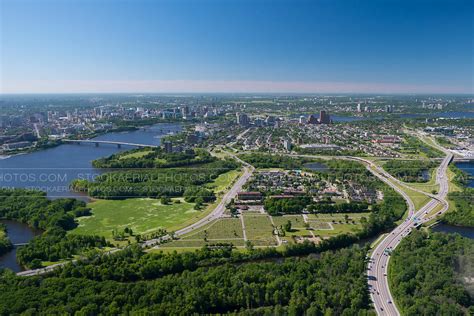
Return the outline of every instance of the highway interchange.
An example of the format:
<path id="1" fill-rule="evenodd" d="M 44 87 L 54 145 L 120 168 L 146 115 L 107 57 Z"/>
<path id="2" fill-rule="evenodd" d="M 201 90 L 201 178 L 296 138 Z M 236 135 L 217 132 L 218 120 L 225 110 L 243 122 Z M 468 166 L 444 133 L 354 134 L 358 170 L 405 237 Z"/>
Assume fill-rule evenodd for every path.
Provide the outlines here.
<path id="1" fill-rule="evenodd" d="M 388 280 L 388 266 L 390 258 L 390 252 L 397 247 L 401 240 L 405 237 L 416 227 L 432 219 L 428 214 L 440 204 L 444 207 L 433 216 L 440 215 L 449 209 L 446 197 L 448 190 L 448 181 L 446 173 L 449 164 L 453 158 L 452 154 L 440 146 L 435 146 L 446 154 L 436 173 L 436 182 L 439 186 L 439 192 L 435 195 L 431 194 L 409 187 L 404 183 L 395 178 L 369 160 L 357 157 L 338 157 L 344 159 L 359 161 L 365 164 L 367 169 L 401 195 L 406 201 L 408 205 L 408 218 L 385 237 L 381 241 L 371 253 L 367 269 L 368 282 L 370 294 L 375 309 L 378 315 L 400 315 L 390 291 Z M 198 221 L 182 229 L 175 232 L 175 236 L 181 236 L 201 227 L 222 216 L 225 210 L 225 206 L 242 188 L 254 172 L 254 167 L 235 156 L 230 155 L 243 164 L 243 173 L 221 200 L 211 213 Z M 420 209 L 416 211 L 413 201 L 400 187 L 406 187 L 430 197 L 430 201 Z M 45 268 L 20 272 L 17 275 L 28 276 L 46 273 L 64 264 L 60 263 Z M 146 241 L 142 246 L 151 247 L 172 237 L 166 234 L 166 236 Z M 300 157 L 307 155 L 291 155 Z M 117 249 L 110 252 L 119 251 Z"/>
<path id="2" fill-rule="evenodd" d="M 376 311 L 378 315 L 400 315 L 390 291 L 388 280 L 388 267 L 391 251 L 397 247 L 403 238 L 410 234 L 411 230 L 427 221 L 432 219 L 428 214 L 440 204 L 444 206 L 435 216 L 442 215 L 448 208 L 448 204 L 445 199 L 448 192 L 448 181 L 446 173 L 447 168 L 454 155 L 442 149 L 446 154 L 444 159 L 438 168 L 436 175 L 436 183 L 439 184 L 439 191 L 437 195 L 432 195 L 416 190 L 432 198 L 428 203 L 418 210 L 415 210 L 413 203 L 410 198 L 391 181 L 392 177 L 387 175 L 383 170 L 379 175 L 379 178 L 401 193 L 407 202 L 409 207 L 409 213 L 407 219 L 386 236 L 377 246 L 372 252 L 369 260 L 367 273 L 370 295 Z M 379 167 L 377 171 L 373 171 L 375 174 L 381 172 Z M 373 163 L 369 162 L 369 166 Z"/>

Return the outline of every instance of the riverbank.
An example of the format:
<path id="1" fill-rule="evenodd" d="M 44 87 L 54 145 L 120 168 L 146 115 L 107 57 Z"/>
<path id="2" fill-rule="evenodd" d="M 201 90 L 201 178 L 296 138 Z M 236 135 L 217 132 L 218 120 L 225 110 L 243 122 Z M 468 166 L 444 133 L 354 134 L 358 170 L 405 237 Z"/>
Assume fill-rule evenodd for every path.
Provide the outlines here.
<path id="1" fill-rule="evenodd" d="M 98 147 L 91 145 L 62 144 L 56 147 L 25 154 L 25 153 L 13 155 L 7 159 L 0 159 L 0 187 L 7 188 L 16 188 L 37 189 L 47 192 L 49 198 L 69 197 L 83 199 L 83 195 L 72 192 L 69 187 L 71 182 L 75 179 L 93 179 L 105 171 L 92 167 L 91 162 L 99 158 L 108 156 L 134 147 L 124 146 L 118 148 L 114 145 L 103 144 Z M 137 129 L 132 131 L 107 133 L 95 138 L 96 140 L 146 144 L 157 146 L 161 145 L 161 139 L 170 133 L 179 133 L 182 129 L 182 125 L 161 123 L 142 129 Z"/>
<path id="2" fill-rule="evenodd" d="M 6 234 L 12 246 L 7 251 L 0 255 L 0 268 L 7 268 L 12 270 L 15 272 L 23 271 L 25 269 L 17 262 L 16 255 L 17 249 L 23 244 L 27 243 L 33 238 L 41 234 L 43 232 L 40 230 L 34 229 L 23 223 L 17 221 L 5 219 L 0 219 L 0 225 L 4 225 L 6 228 Z"/>

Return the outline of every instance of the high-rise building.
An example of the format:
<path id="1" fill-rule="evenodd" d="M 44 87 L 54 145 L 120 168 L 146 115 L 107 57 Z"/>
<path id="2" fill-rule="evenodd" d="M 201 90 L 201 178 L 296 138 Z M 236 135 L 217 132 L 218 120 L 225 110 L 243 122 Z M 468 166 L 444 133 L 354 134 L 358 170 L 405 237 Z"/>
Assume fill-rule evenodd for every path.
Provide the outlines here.
<path id="1" fill-rule="evenodd" d="M 181 108 L 181 114 L 184 119 L 186 117 L 189 116 L 189 107 L 187 106 L 185 106 Z"/>
<path id="2" fill-rule="evenodd" d="M 358 103 L 357 106 L 357 112 L 362 112 L 362 108 L 360 103 Z"/>
<path id="3" fill-rule="evenodd" d="M 309 116 L 307 122 L 309 124 L 318 124 L 318 119 L 312 114 L 310 115 Z"/>
<path id="4" fill-rule="evenodd" d="M 291 140 L 287 139 L 285 139 L 283 143 L 285 150 L 290 151 L 291 151 L 292 145 Z"/>
<path id="5" fill-rule="evenodd" d="M 319 123 L 322 124 L 330 124 L 331 122 L 330 115 L 325 112 L 327 111 L 321 110 L 320 112 Z"/>
<path id="6" fill-rule="evenodd" d="M 249 117 L 244 113 L 236 113 L 237 124 L 241 125 L 242 126 L 248 126 L 250 122 Z"/>
<path id="7" fill-rule="evenodd" d="M 273 116 L 267 116 L 265 119 L 265 124 L 268 125 L 274 125 L 275 123 L 275 117 Z"/>

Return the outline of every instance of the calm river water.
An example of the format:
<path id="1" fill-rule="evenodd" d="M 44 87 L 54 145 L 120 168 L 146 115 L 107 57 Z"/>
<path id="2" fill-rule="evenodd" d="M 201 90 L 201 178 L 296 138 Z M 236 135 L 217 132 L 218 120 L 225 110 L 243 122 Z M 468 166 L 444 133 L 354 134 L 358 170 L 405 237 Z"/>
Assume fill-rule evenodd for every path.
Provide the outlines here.
<path id="1" fill-rule="evenodd" d="M 72 180 L 79 178 L 89 178 L 99 175 L 101 171 L 92 167 L 90 162 L 98 158 L 108 156 L 117 152 L 133 148 L 124 146 L 120 149 L 115 145 L 101 144 L 98 148 L 93 144 L 65 144 L 57 147 L 28 154 L 14 156 L 9 158 L 0 160 L 0 187 L 24 188 L 39 189 L 46 192 L 50 198 L 65 197 L 81 197 L 80 195 L 69 190 L 69 185 Z M 117 141 L 152 145 L 159 145 L 161 138 L 169 133 L 175 133 L 181 130 L 181 124 L 158 124 L 148 128 L 130 132 L 112 133 L 100 136 L 94 139 L 101 140 Z"/>
<path id="2" fill-rule="evenodd" d="M 115 145 L 101 145 L 97 147 L 93 144 L 76 145 L 72 144 L 65 144 L 54 148 L 23 155 L 19 155 L 4 159 L 0 159 L 0 187 L 40 189 L 47 192 L 49 198 L 72 197 L 84 199 L 87 198 L 69 190 L 69 185 L 72 180 L 82 177 L 87 178 L 99 175 L 102 171 L 91 167 L 91 161 L 101 157 L 108 156 L 117 152 L 133 148 L 124 146 L 120 149 Z M 94 139 L 101 140 L 117 141 L 152 145 L 160 145 L 160 139 L 167 134 L 179 132 L 182 128 L 180 124 L 158 124 L 151 127 L 130 132 L 112 133 L 100 136 Z M 8 235 L 13 244 L 26 243 L 32 238 L 40 233 L 21 223 L 7 220 L 0 220 L 3 223 L 7 225 Z M 0 267 L 6 267 L 19 272 L 21 268 L 16 261 L 16 248 L 0 258 Z"/>

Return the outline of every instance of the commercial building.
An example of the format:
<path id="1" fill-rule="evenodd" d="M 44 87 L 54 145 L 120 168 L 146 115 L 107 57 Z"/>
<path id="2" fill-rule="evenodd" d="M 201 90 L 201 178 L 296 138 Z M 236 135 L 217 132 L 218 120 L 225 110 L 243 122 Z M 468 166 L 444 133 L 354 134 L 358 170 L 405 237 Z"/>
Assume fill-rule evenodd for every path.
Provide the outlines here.
<path id="1" fill-rule="evenodd" d="M 319 123 L 322 124 L 329 124 L 331 123 L 331 119 L 329 114 L 325 113 L 327 112 L 323 110 L 320 111 Z"/>
<path id="2" fill-rule="evenodd" d="M 249 117 L 244 113 L 236 113 L 237 124 L 243 126 L 248 126 L 250 123 Z"/>

